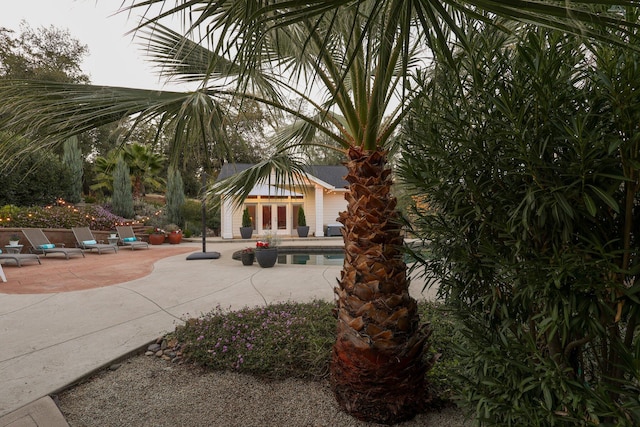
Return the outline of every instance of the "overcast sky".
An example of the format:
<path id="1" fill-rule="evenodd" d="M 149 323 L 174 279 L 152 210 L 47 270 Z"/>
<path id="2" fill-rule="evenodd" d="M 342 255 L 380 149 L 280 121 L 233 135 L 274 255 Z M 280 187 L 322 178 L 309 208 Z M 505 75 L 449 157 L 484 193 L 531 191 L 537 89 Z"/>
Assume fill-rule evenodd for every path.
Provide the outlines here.
<path id="1" fill-rule="evenodd" d="M 82 65 L 83 72 L 90 75 L 92 83 L 98 85 L 120 86 L 150 89 L 162 89 L 163 87 L 149 65 L 145 63 L 142 49 L 132 40 L 132 36 L 125 34 L 134 27 L 136 21 L 133 17 L 129 18 L 126 13 L 115 14 L 122 0 L 22 0 L 18 1 L 0 0 L 0 26 L 19 32 L 20 21 L 24 20 L 33 28 L 54 26 L 58 28 L 68 30 L 71 36 L 89 47 L 89 53 Z M 175 87 L 164 87 L 164 89 L 175 89 Z"/>

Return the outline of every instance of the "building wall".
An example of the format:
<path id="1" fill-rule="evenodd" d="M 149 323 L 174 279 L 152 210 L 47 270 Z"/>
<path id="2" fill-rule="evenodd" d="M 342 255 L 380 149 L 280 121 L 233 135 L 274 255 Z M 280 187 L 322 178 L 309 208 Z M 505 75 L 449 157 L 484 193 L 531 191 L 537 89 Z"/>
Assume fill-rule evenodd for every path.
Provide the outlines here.
<path id="1" fill-rule="evenodd" d="M 292 206 L 295 204 L 301 204 L 304 208 L 307 225 L 310 226 L 309 235 L 316 235 L 315 192 L 314 187 L 307 187 L 303 188 L 296 188 L 295 191 L 302 193 L 305 197 L 301 198 L 278 199 L 272 200 L 260 198 L 250 198 L 245 201 L 242 207 L 233 209 L 231 216 L 231 223 L 229 227 L 225 218 L 224 208 L 222 211 L 221 225 L 222 237 L 229 238 L 229 234 L 234 238 L 240 238 L 240 233 L 239 229 L 241 225 L 244 206 L 248 204 L 256 204 L 258 212 L 261 208 L 262 204 L 274 204 L 283 203 L 287 205 L 287 215 L 290 219 L 292 215 Z M 339 212 L 345 210 L 347 204 L 344 198 L 344 192 L 329 192 L 324 190 L 323 217 L 323 226 L 335 223 Z M 292 228 L 285 230 L 280 230 L 279 234 L 286 235 L 296 235 L 296 230 Z M 257 238 L 261 233 L 257 225 L 251 238 Z M 253 220 L 255 222 L 259 221 L 260 214 Z"/>
<path id="2" fill-rule="evenodd" d="M 324 199 L 324 225 L 337 223 L 338 214 L 341 212 L 346 210 L 347 206 L 347 202 L 344 198 L 344 192 L 335 192 L 329 193 L 325 192 Z"/>

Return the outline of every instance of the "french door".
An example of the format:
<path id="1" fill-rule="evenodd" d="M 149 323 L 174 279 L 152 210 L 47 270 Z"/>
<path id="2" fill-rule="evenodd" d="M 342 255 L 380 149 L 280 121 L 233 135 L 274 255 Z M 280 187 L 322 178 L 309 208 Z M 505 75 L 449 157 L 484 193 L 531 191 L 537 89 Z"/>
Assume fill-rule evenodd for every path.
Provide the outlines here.
<path id="1" fill-rule="evenodd" d="M 276 233 L 283 234 L 287 233 L 287 230 L 291 230 L 291 226 L 288 221 L 287 212 L 287 204 L 263 204 L 261 207 L 261 223 L 260 221 L 261 228 L 257 231 L 260 233 Z"/>

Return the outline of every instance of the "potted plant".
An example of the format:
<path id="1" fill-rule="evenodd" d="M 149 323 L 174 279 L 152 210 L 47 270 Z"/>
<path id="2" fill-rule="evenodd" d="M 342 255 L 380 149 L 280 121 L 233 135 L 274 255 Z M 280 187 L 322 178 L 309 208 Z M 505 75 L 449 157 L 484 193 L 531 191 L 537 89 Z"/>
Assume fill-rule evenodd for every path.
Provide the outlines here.
<path id="1" fill-rule="evenodd" d="M 9 238 L 9 246 L 18 246 L 19 244 L 20 236 L 17 234 L 12 234 Z"/>
<path id="2" fill-rule="evenodd" d="M 149 243 L 153 245 L 159 245 L 164 243 L 165 239 L 165 231 L 157 227 L 155 227 L 149 235 Z"/>
<path id="3" fill-rule="evenodd" d="M 242 226 L 240 228 L 240 234 L 243 239 L 250 239 L 252 235 L 253 231 L 252 219 L 251 219 L 248 208 L 245 208 L 243 212 L 242 222 Z"/>
<path id="4" fill-rule="evenodd" d="M 255 252 L 253 248 L 246 248 L 242 250 L 241 256 L 242 264 L 246 266 L 252 265 L 254 263 L 255 257 Z"/>
<path id="5" fill-rule="evenodd" d="M 165 226 L 165 230 L 167 234 L 167 240 L 168 240 L 170 244 L 178 244 L 181 242 L 182 236 L 182 230 L 175 224 L 167 224 L 169 225 Z"/>
<path id="6" fill-rule="evenodd" d="M 298 210 L 298 225 L 297 229 L 298 237 L 305 238 L 308 236 L 309 230 L 309 226 L 307 226 L 306 221 L 304 210 L 302 206 L 300 206 Z"/>
<path id="7" fill-rule="evenodd" d="M 262 239 L 256 242 L 255 257 L 261 267 L 265 268 L 269 268 L 274 266 L 277 260 L 278 253 L 277 250 L 277 241 L 275 237 L 271 235 L 265 235 Z"/>

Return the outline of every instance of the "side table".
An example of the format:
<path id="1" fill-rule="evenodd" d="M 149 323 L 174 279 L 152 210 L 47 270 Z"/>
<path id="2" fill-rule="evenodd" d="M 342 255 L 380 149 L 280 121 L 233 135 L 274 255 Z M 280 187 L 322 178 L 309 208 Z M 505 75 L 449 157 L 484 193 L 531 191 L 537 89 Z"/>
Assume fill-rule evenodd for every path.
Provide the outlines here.
<path id="1" fill-rule="evenodd" d="M 16 254 L 21 253 L 23 246 L 24 245 L 5 245 L 4 247 L 6 251 L 6 253 L 11 254 Z"/>
<path id="2" fill-rule="evenodd" d="M 117 237 L 107 237 L 109 244 L 113 246 L 117 246 L 119 241 L 119 238 Z"/>

